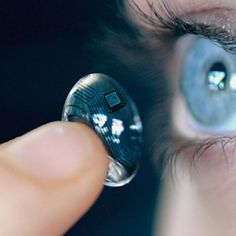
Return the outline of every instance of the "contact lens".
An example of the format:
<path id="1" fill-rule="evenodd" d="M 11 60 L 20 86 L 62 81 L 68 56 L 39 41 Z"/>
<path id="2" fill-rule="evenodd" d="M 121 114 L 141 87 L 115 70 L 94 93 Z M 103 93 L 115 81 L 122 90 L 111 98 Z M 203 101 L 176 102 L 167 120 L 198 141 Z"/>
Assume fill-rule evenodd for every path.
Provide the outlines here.
<path id="1" fill-rule="evenodd" d="M 142 137 L 142 124 L 135 104 L 125 90 L 112 78 L 106 75 L 96 73 L 98 74 L 90 74 L 80 79 L 74 86 L 67 97 L 64 106 L 62 116 L 62 120 L 66 121 L 83 122 L 92 128 L 101 138 L 107 150 L 110 160 L 107 176 L 104 184 L 108 186 L 115 187 L 122 186 L 130 182 L 136 174 L 138 168 L 141 155 Z"/>

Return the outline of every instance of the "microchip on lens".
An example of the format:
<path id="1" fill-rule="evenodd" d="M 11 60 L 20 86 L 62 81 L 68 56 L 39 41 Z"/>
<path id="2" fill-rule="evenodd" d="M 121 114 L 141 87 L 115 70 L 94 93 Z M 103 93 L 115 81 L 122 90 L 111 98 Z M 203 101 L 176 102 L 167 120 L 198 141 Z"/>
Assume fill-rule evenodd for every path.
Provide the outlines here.
<path id="1" fill-rule="evenodd" d="M 125 105 L 125 101 L 124 100 L 120 94 L 119 92 L 114 90 L 114 91 L 109 92 L 104 95 L 105 101 L 106 106 L 108 110 L 110 113 L 116 111 Z"/>

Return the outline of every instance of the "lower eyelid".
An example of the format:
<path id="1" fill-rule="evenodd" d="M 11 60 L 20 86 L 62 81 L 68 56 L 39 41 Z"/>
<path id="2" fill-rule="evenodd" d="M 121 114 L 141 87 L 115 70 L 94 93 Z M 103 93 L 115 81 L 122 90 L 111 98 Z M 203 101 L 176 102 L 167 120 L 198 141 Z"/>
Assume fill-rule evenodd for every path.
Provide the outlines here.
<path id="1" fill-rule="evenodd" d="M 169 153 L 166 164 L 165 171 L 164 173 L 168 174 L 171 170 L 172 175 L 175 179 L 181 176 L 186 174 L 195 175 L 199 178 L 199 177 L 205 180 L 207 175 L 207 179 L 214 179 L 214 181 L 222 181 L 223 176 L 228 175 L 231 171 L 235 172 L 236 166 L 236 137 L 232 136 L 233 137 L 224 137 L 210 138 L 203 141 L 188 141 L 184 141 L 180 143 L 179 140 L 175 142 L 173 141 L 172 149 Z"/>

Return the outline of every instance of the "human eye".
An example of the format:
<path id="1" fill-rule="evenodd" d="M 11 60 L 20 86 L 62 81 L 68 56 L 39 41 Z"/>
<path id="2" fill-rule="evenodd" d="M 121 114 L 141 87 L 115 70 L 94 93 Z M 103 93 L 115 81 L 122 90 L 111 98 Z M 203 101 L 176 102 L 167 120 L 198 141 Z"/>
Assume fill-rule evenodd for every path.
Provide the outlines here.
<path id="1" fill-rule="evenodd" d="M 173 105 L 173 118 L 174 126 L 184 135 L 195 137 L 197 135 L 213 135 L 229 133 L 236 130 L 236 106 L 234 102 L 236 98 L 236 56 L 226 51 L 218 45 L 207 39 L 199 38 L 194 38 L 189 46 L 185 50 L 178 74 L 178 91 L 175 97 L 175 108 Z"/>
<path id="2" fill-rule="evenodd" d="M 143 29 L 147 26 L 143 33 L 152 39 L 150 45 L 156 45 L 156 48 L 166 50 L 162 60 L 157 66 L 162 65 L 168 84 L 168 92 L 165 99 L 169 101 L 166 104 L 170 112 L 166 113 L 168 122 L 167 135 L 160 138 L 156 137 L 156 145 L 158 160 L 164 159 L 173 163 L 173 158 L 184 152 L 195 157 L 202 155 L 205 151 L 213 146 L 215 152 L 221 152 L 226 144 L 234 142 L 233 133 L 236 129 L 236 106 L 234 102 L 236 96 L 235 83 L 235 67 L 236 63 L 235 48 L 235 27 L 232 23 L 234 19 L 232 9 L 216 7 L 197 11 L 195 10 L 179 14 L 178 11 L 166 3 L 169 1 L 160 1 L 157 7 L 151 1 L 147 1 L 148 6 L 152 14 L 148 14 L 141 9 L 134 1 L 131 1 L 135 10 L 143 20 Z M 154 121 L 158 124 L 158 109 L 164 111 L 161 105 L 157 105 L 152 120 L 151 128 L 155 126 Z M 157 49 L 154 53 L 158 53 Z"/>

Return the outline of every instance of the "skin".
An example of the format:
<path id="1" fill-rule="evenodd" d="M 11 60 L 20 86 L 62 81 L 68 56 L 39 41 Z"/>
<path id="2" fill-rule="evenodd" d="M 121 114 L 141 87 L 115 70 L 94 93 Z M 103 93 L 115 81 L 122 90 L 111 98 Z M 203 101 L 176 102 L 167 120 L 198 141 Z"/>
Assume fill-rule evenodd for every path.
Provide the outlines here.
<path id="1" fill-rule="evenodd" d="M 0 235 L 23 235 L 27 236 L 34 235 L 63 235 L 91 206 L 101 192 L 108 165 L 107 155 L 104 147 L 100 140 L 90 128 L 82 124 L 55 122 L 41 127 L 22 136 L 0 146 L 0 206 L 1 210 L 0 215 Z"/>
<path id="2" fill-rule="evenodd" d="M 174 176 L 171 175 L 170 171 L 166 171 L 163 178 L 163 187 L 161 200 L 157 203 L 158 209 L 156 215 L 155 234 L 163 236 L 220 236 L 224 235 L 231 236 L 236 235 L 236 227 L 235 223 L 236 215 L 236 166 L 235 139 L 230 140 L 228 139 L 222 139 L 216 144 L 203 153 L 195 168 L 191 168 L 191 163 L 194 149 L 190 147 L 182 152 L 176 163 Z M 178 89 L 178 76 L 180 72 L 181 55 L 191 43 L 193 39 L 191 36 L 188 40 L 184 39 L 184 43 L 179 42 L 169 57 L 169 68 L 167 64 L 167 71 L 169 71 L 169 78 L 175 91 L 172 107 L 172 129 L 178 136 L 187 139 L 201 139 L 212 136 L 206 133 L 201 132 L 189 124 L 188 119 L 190 115 L 188 110 Z M 219 22 L 226 25 L 236 21 L 235 16 L 231 16 L 220 19 L 227 9 L 234 11 L 236 8 L 236 2 L 228 0 L 199 0 L 195 1 L 185 0 L 165 0 L 179 15 L 194 14 L 195 19 L 202 17 L 207 17 L 211 16 L 216 17 Z M 144 31 L 146 26 L 141 22 L 136 13 L 129 9 L 130 18 Z M 146 14 L 150 14 L 150 11 L 145 0 L 137 0 L 135 1 Z M 158 1 L 153 1 L 158 12 L 159 6 Z M 221 134 L 216 137 L 227 135 L 230 137 L 236 134 Z M 225 145 L 223 151 L 221 143 L 222 140 Z M 177 149 L 179 144 L 176 144 Z"/>
<path id="3" fill-rule="evenodd" d="M 104 180 L 108 166 L 107 154 L 103 145 L 95 133 L 83 124 L 56 122 L 48 124 L 7 143 L 0 145 L 0 235 L 61 235 L 69 229 L 71 225 L 87 211 L 95 201 L 102 190 Z M 163 236 L 223 236 L 221 235 L 232 236 L 236 235 L 235 219 L 236 215 L 236 161 L 234 149 L 234 142 L 229 142 L 225 147 L 225 152 L 216 145 L 206 151 L 192 172 L 186 171 L 190 164 L 193 151 L 191 148 L 182 153 L 176 165 L 174 181 L 169 172 L 164 175 L 162 197 L 158 204 L 157 219 L 155 234 Z M 236 9 L 236 2 L 232 0 L 199 0 L 195 1 L 187 0 L 165 0 L 176 7 L 177 13 L 195 12 L 204 10 L 205 14 L 211 14 L 211 9 L 229 8 Z M 195 138 L 196 132 L 184 133 L 183 129 L 189 131 L 190 127 L 180 127 L 173 122 L 173 130 L 181 136 Z M 173 104 L 173 120 L 177 115 L 174 108 L 178 105 L 186 112 L 186 109 L 179 94 L 176 95 L 177 104 Z M 136 0 L 137 4 L 148 14 L 148 8 L 145 0 Z M 131 18 L 141 27 L 141 23 L 135 13 L 128 9 Z M 175 50 L 170 61 L 174 63 L 179 51 Z M 229 154 L 226 163 L 225 153 Z M 178 65 L 175 71 L 178 75 Z"/>

